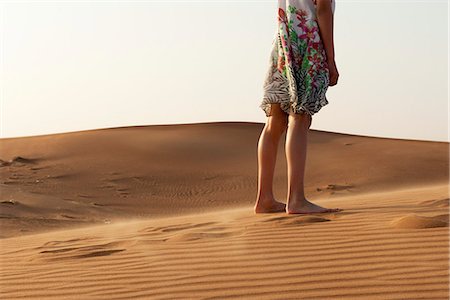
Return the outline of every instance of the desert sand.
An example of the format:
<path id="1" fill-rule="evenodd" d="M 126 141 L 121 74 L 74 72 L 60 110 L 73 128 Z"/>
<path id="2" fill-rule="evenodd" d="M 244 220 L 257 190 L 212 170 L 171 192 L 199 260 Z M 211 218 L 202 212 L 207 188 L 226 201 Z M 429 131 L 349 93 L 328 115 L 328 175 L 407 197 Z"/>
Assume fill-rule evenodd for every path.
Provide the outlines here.
<path id="1" fill-rule="evenodd" d="M 313 130 L 309 132 L 305 187 L 308 199 L 322 206 L 344 208 L 343 212 L 309 215 L 288 215 L 284 213 L 258 214 L 253 213 L 257 183 L 257 142 L 263 123 L 219 122 L 213 123 L 121 127 L 28 137 L 0 139 L 0 238 L 0 299 L 7 299 L 371 299 L 449 299 L 449 143 L 370 137 Z M 286 202 L 286 165 L 282 141 L 279 150 L 274 185 L 275 196 L 279 201 Z"/>

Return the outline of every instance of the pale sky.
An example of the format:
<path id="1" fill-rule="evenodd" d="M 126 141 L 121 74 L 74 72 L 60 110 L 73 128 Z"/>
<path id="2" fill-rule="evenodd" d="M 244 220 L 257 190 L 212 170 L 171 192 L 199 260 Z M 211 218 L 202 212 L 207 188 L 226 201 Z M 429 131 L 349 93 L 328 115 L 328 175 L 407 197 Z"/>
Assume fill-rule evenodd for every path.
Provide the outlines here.
<path id="1" fill-rule="evenodd" d="M 269 61 L 271 43 L 276 29 L 277 0 L 251 1 L 169 1 L 17 1 L 0 1 L 1 24 L 1 108 L 0 137 L 18 137 L 122 126 L 230 121 L 265 122 L 266 118 L 259 106 L 263 95 L 262 85 Z M 370 136 L 441 141 L 449 141 L 448 2 L 444 0 L 404 1 L 336 0 L 335 19 L 335 57 L 340 76 L 338 85 L 329 88 L 327 94 L 329 104 L 314 115 L 311 129 Z"/>

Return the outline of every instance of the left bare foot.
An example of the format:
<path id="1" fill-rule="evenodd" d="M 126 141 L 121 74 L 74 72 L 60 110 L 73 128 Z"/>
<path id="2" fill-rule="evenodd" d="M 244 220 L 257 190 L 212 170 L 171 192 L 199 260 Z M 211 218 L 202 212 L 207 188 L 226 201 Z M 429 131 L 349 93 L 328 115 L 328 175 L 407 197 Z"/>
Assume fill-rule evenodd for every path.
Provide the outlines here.
<path id="1" fill-rule="evenodd" d="M 285 212 L 286 210 L 286 204 L 274 200 L 270 201 L 262 202 L 261 201 L 257 201 L 257 203 L 254 207 L 255 214 L 256 213 L 268 213 Z"/>
<path id="2" fill-rule="evenodd" d="M 339 208 L 325 208 L 315 204 L 303 197 L 300 201 L 295 201 L 293 200 L 288 202 L 287 208 L 286 211 L 288 214 L 311 214 L 339 212 L 343 210 Z"/>

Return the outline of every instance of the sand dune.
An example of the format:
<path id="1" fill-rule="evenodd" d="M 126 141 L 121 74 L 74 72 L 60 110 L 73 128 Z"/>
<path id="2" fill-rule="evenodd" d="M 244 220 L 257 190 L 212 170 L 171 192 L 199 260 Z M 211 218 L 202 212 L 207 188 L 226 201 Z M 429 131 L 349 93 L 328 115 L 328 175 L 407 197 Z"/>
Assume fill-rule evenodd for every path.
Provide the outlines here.
<path id="1" fill-rule="evenodd" d="M 0 140 L 1 209 L 0 270 L 0 299 L 226 299 L 448 299 L 449 211 L 448 143 L 385 139 L 312 131 L 309 136 L 306 195 L 318 205 L 344 208 L 343 212 L 311 215 L 254 214 L 252 210 L 256 194 L 256 142 L 263 125 L 248 123 L 207 123 L 203 124 L 117 128 L 23 138 Z M 286 174 L 283 148 L 281 144 L 274 188 L 278 200 L 285 201 Z"/>
<path id="2" fill-rule="evenodd" d="M 263 125 L 258 123 L 231 122 L 176 125 L 141 126 L 94 130 L 21 138 L 0 139 L 0 187 L 2 192 L 0 207 L 1 238 L 58 229 L 115 222 L 135 218 L 151 218 L 163 216 L 175 216 L 183 213 L 202 212 L 253 204 L 256 198 L 257 176 L 256 145 Z M 366 137 L 310 130 L 305 181 L 306 194 L 312 199 L 331 200 L 358 194 L 399 189 L 438 183 L 448 184 L 448 162 L 449 144 L 441 142 L 427 142 Z M 273 190 L 280 201 L 286 201 L 286 164 L 283 143 L 280 143 Z"/>

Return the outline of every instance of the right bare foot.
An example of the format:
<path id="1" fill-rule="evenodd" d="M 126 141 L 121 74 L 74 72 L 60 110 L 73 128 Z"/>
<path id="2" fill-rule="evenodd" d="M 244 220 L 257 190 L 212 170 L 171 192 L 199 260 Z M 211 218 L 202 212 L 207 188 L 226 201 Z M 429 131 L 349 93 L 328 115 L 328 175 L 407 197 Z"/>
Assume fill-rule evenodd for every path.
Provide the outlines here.
<path id="1" fill-rule="evenodd" d="M 266 201 L 257 201 L 257 203 L 254 207 L 255 214 L 256 213 L 269 213 L 284 212 L 286 209 L 286 205 L 273 199 L 270 202 Z"/>
<path id="2" fill-rule="evenodd" d="M 339 208 L 325 208 L 315 204 L 311 202 L 306 199 L 301 200 L 303 201 L 289 201 L 287 206 L 286 207 L 286 212 L 289 214 L 308 214 L 321 213 L 325 213 L 338 212 L 343 210 Z"/>

